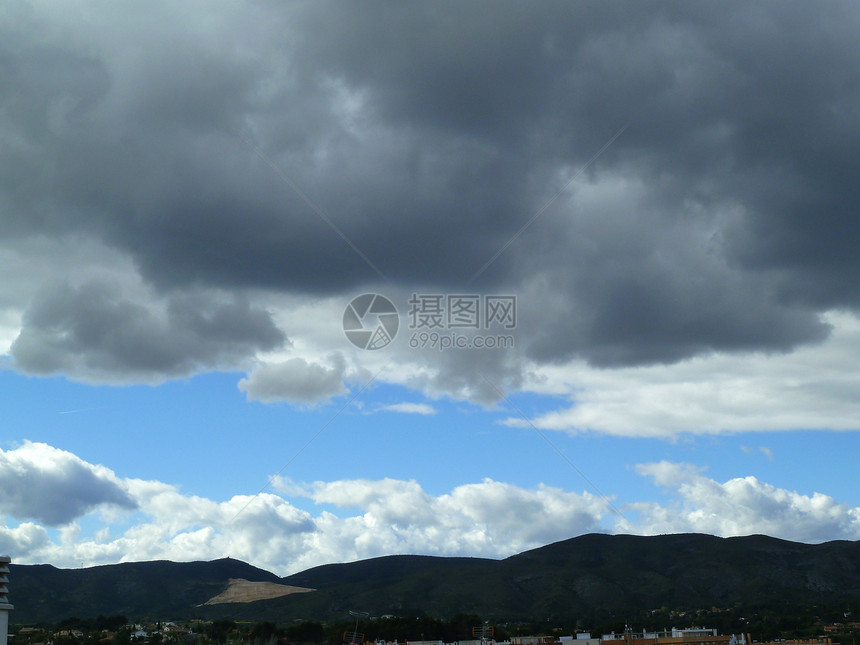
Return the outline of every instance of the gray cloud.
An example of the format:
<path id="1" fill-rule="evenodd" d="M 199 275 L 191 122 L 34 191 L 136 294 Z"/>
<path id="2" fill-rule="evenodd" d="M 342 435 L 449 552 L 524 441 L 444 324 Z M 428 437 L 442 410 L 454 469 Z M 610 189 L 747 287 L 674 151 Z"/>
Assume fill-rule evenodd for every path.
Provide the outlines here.
<path id="1" fill-rule="evenodd" d="M 331 357 L 332 366 L 328 366 L 316 363 L 311 363 L 300 358 L 293 358 L 281 363 L 260 365 L 251 371 L 247 378 L 241 379 L 237 387 L 246 393 L 248 399 L 269 402 L 285 401 L 295 403 L 307 403 L 314 404 L 346 392 L 344 384 L 346 365 L 342 355 L 336 354 Z"/>
<path id="2" fill-rule="evenodd" d="M 78 287 L 60 283 L 41 290 L 24 314 L 22 331 L 12 345 L 11 352 L 16 368 L 35 374 L 67 373 L 80 378 L 95 380 L 111 379 L 121 375 L 143 380 L 157 380 L 165 375 L 184 375 L 205 367 L 231 366 L 246 360 L 258 350 L 272 349 L 280 346 L 287 340 L 265 311 L 252 306 L 242 297 L 211 298 L 198 294 L 182 294 L 168 298 L 163 313 L 148 305 L 140 304 L 124 297 L 118 285 L 91 282 Z"/>
<path id="3" fill-rule="evenodd" d="M 0 451 L 0 509 L 18 519 L 35 519 L 51 526 L 63 525 L 102 505 L 113 506 L 130 510 L 138 507 L 114 474 L 106 468 L 89 464 L 72 454 L 44 444 L 28 442 L 14 450 Z M 32 541 L 39 537 L 26 532 L 27 541 Z"/>
<path id="4" fill-rule="evenodd" d="M 56 15 L 19 3 L 0 26 L 0 77 L 7 88 L 0 116 L 6 144 L 0 148 L 0 230 L 13 237 L 79 232 L 131 255 L 144 278 L 160 292 L 203 286 L 226 290 L 268 289 L 307 294 L 347 293 L 377 276 L 252 149 L 258 146 L 400 288 L 431 283 L 442 289 L 521 290 L 524 316 L 520 345 L 533 360 L 554 361 L 580 356 L 607 366 L 675 361 L 709 351 L 781 351 L 822 339 L 829 331 L 817 318 L 824 309 L 858 307 L 856 147 L 860 54 L 854 44 L 860 13 L 851 3 L 734 5 L 585 3 L 500 4 L 460 3 L 455 8 L 378 2 L 353 8 L 323 2 L 304 5 L 216 5 L 202 22 L 194 10 L 166 5 L 141 11 L 135 4 Z M 204 343 L 185 312 L 172 314 L 191 340 L 169 348 L 128 323 L 143 314 L 128 303 L 95 299 L 94 305 L 151 352 L 111 347 L 90 338 L 78 303 L 50 297 L 70 314 L 36 303 L 14 351 L 20 367 L 39 373 L 65 370 L 83 361 L 87 369 L 176 374 L 275 344 L 277 335 L 246 308 L 243 333 Z M 629 121 L 630 127 L 474 285 L 467 281 L 618 129 Z M 455 388 L 481 389 L 466 361 L 451 358 Z M 81 322 L 80 330 L 61 340 L 49 330 L 61 319 Z"/>

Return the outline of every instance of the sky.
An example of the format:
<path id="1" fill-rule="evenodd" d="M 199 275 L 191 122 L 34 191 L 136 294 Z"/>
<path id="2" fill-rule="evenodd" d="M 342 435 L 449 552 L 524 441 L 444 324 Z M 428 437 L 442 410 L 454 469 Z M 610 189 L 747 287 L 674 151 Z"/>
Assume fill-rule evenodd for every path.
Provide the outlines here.
<path id="1" fill-rule="evenodd" d="M 7 2 L 0 4 L 0 549 L 18 562 L 72 567 L 155 559 L 185 561 L 235 557 L 284 576 L 321 564 L 403 553 L 499 558 L 585 533 L 765 535 L 811 543 L 860 537 L 860 490 L 855 486 L 860 423 L 860 163 L 860 6 L 850 2 L 412 2 Z"/>

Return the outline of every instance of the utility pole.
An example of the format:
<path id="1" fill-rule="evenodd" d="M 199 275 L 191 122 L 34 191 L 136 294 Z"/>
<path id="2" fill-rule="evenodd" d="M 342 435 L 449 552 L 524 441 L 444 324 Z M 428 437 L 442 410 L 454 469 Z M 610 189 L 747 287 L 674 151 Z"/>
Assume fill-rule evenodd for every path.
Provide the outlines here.
<path id="1" fill-rule="evenodd" d="M 364 641 L 364 634 L 358 632 L 359 618 L 368 618 L 370 614 L 368 612 L 349 610 L 349 614 L 356 618 L 354 630 L 352 633 L 345 633 L 343 640 L 344 644 L 355 645 L 362 645 Z"/>

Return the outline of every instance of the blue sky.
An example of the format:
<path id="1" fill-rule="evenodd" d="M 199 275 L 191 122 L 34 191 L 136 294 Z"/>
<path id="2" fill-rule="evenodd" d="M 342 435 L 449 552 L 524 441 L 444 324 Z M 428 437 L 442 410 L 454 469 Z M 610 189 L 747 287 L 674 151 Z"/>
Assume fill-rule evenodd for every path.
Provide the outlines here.
<path id="1" fill-rule="evenodd" d="M 854 38 L 860 18 L 856 5 L 666 3 L 650 7 L 611 2 L 512 4 L 458 3 L 290 3 L 137 3 L 48 6 L 12 1 L 0 13 L 0 491 L 0 549 L 19 561 L 75 566 L 158 558 L 189 560 L 233 556 L 285 575 L 313 565 L 398 553 L 501 557 L 587 532 L 763 534 L 807 542 L 860 538 L 860 495 L 853 484 L 860 413 L 856 154 L 860 64 Z"/>
<path id="2" fill-rule="evenodd" d="M 664 460 L 689 462 L 708 467 L 708 474 L 721 481 L 751 474 L 781 487 L 796 487 L 799 492 L 831 491 L 845 502 L 860 503 L 855 488 L 842 475 L 851 467 L 856 438 L 851 433 L 791 432 L 652 439 L 617 438 L 588 432 L 571 435 L 502 426 L 499 422 L 511 416 L 504 402 L 490 408 L 456 401 L 425 399 L 402 387 L 381 385 L 370 390 L 342 413 L 337 413 L 349 397 L 341 397 L 311 409 L 249 403 L 235 385 L 241 374 L 206 374 L 157 386 L 93 387 L 58 378 L 35 379 L 4 371 L 4 408 L 12 411 L 5 423 L 10 433 L 72 452 L 88 462 L 107 464 L 121 477 L 148 478 L 180 484 L 184 493 L 221 498 L 258 492 L 276 472 L 300 481 L 387 477 L 418 480 L 429 494 L 442 494 L 458 484 L 490 478 L 529 488 L 542 483 L 570 490 L 599 490 L 627 501 L 648 500 L 660 492 L 630 470 L 634 464 Z M 512 398 L 518 409 L 535 413 L 552 407 L 553 400 L 521 394 Z M 404 414 L 382 410 L 386 406 L 406 401 L 428 405 L 435 414 Z M 295 454 L 333 418 L 332 422 L 301 454 Z M 552 448 L 557 448 L 588 478 L 588 482 Z M 810 460 L 811 449 L 819 456 Z"/>

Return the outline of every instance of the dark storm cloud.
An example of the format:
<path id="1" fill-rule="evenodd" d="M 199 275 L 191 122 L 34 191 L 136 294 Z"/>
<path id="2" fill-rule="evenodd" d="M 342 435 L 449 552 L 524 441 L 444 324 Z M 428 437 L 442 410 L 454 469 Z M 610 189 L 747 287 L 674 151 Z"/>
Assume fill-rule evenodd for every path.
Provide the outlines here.
<path id="1" fill-rule="evenodd" d="M 163 291 L 202 284 L 217 288 L 267 288 L 314 293 L 348 292 L 378 277 L 253 150 L 259 148 L 400 288 L 423 283 L 457 291 L 621 126 L 631 127 L 499 258 L 472 288 L 522 292 L 524 345 L 538 361 L 579 356 L 607 365 L 676 360 L 711 350 L 784 350 L 827 334 L 817 317 L 824 308 L 857 307 L 858 170 L 860 51 L 854 46 L 860 14 L 854 4 L 567 3 L 278 4 L 217 5 L 203 13 L 168 5 L 115 7 L 105 16 L 65 15 L 65 27 L 25 6 L 2 26 L 0 120 L 6 143 L 0 150 L 0 226 L 9 236 L 77 230 L 130 253 L 145 277 Z M 32 370 L 57 371 L 90 344 L 82 334 L 60 341 L 32 311 L 15 349 L 16 361 Z M 115 363 L 170 372 L 208 361 L 193 330 L 175 360 L 160 357 L 164 348 L 129 358 L 103 347 L 89 359 L 98 370 Z M 240 339 L 246 349 L 275 343 L 262 326 Z M 108 299 L 110 315 L 130 320 L 129 305 Z M 589 201 L 586 189 L 614 183 L 618 190 Z M 74 302 L 64 302 L 72 318 L 86 315 Z M 61 345 L 59 358 L 45 354 L 50 345 Z"/>
<path id="2" fill-rule="evenodd" d="M 164 315 L 148 307 L 123 297 L 118 286 L 101 283 L 89 283 L 77 288 L 64 284 L 53 285 L 39 293 L 25 313 L 21 333 L 13 343 L 11 353 L 16 366 L 23 371 L 36 374 L 69 373 L 96 379 L 112 374 L 124 374 L 133 379 L 157 380 L 166 375 L 186 375 L 203 368 L 235 365 L 257 351 L 278 348 L 287 340 L 266 312 L 253 307 L 239 296 L 222 300 L 195 295 L 182 294 L 168 298 Z"/>
<path id="3" fill-rule="evenodd" d="M 667 221 L 658 207 L 642 197 L 649 187 L 620 182 L 603 189 L 613 192 L 574 206 L 575 223 L 566 228 L 563 224 L 548 223 L 555 232 L 552 246 L 541 240 L 525 240 L 522 249 L 531 251 L 533 257 L 523 263 L 524 273 L 539 273 L 547 264 L 559 267 L 550 280 L 529 289 L 520 298 L 520 329 L 535 331 L 526 339 L 528 353 L 540 361 L 555 361 L 579 353 L 596 365 L 611 366 L 672 361 L 716 350 L 781 351 L 800 342 L 821 341 L 829 331 L 814 309 L 779 298 L 781 275 L 754 274 L 725 260 L 725 246 L 708 221 L 717 217 L 693 207 L 678 211 L 678 218 Z"/>

